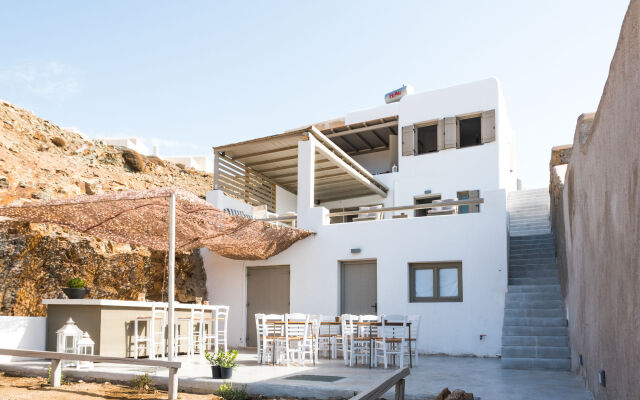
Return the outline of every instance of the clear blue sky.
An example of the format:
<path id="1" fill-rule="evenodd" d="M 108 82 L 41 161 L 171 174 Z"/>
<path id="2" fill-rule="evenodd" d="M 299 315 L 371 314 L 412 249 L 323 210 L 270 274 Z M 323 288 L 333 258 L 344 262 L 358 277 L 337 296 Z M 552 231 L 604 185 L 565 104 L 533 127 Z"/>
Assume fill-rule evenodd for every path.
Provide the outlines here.
<path id="1" fill-rule="evenodd" d="M 7 1 L 2 4 L 0 67 L 0 96 L 64 127 L 72 126 L 91 136 L 136 136 L 144 139 L 147 146 L 159 142 L 161 155 L 211 154 L 211 146 L 272 134 L 303 125 L 344 115 L 349 111 L 383 104 L 383 93 L 409 82 L 420 92 L 493 76 L 500 78 L 511 122 L 517 136 L 518 170 L 525 187 L 540 187 L 548 184 L 548 164 L 551 146 L 571 143 L 578 114 L 596 110 L 629 0 L 585 1 L 270 1 L 231 1 Z"/>

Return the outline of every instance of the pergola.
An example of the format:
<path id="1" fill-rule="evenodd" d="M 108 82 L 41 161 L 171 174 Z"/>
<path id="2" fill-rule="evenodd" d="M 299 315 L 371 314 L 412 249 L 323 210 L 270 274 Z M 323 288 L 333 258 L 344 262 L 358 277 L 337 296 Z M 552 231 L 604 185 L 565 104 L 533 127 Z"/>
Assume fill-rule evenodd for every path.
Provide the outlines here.
<path id="1" fill-rule="evenodd" d="M 285 250 L 297 241 L 307 237 L 313 232 L 268 223 L 239 216 L 231 216 L 189 192 L 171 188 L 115 192 L 106 194 L 48 201 L 31 202 L 20 205 L 0 207 L 0 216 L 36 223 L 51 223 L 68 227 L 75 231 L 109 240 L 140 245 L 169 253 L 168 294 L 168 320 L 172 327 L 174 319 L 174 305 L 175 251 L 186 251 L 205 247 L 222 256 L 233 259 L 248 260 L 266 259 Z M 174 339 L 173 329 L 168 329 L 168 346 L 172 350 Z M 173 360 L 173 352 L 169 351 L 169 361 Z"/>

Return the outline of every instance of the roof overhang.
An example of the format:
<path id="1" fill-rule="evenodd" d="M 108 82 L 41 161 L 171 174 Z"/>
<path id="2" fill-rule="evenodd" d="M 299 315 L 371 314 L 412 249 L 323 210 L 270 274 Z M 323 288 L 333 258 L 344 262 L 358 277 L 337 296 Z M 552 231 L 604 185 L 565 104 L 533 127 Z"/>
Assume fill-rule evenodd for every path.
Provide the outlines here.
<path id="1" fill-rule="evenodd" d="M 386 196 L 388 189 L 357 162 L 327 134 L 342 137 L 349 135 L 376 135 L 381 138 L 374 146 L 373 139 L 367 148 L 353 148 L 357 155 L 358 151 L 370 152 L 388 148 L 388 135 L 397 132 L 397 117 L 392 117 L 387 120 L 383 119 L 352 125 L 334 126 L 324 130 L 325 134 L 313 125 L 280 134 L 227 145 L 214 147 L 214 152 L 230 158 L 288 191 L 297 194 L 298 178 L 298 142 L 314 138 L 316 146 L 315 169 L 315 201 L 322 202 L 372 195 Z"/>

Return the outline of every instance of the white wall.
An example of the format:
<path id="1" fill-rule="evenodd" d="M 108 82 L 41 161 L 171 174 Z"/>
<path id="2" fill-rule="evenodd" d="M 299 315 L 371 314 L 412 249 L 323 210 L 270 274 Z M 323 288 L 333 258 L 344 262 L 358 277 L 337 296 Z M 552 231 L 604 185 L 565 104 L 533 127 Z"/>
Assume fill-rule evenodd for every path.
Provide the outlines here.
<path id="1" fill-rule="evenodd" d="M 0 347 L 15 349 L 32 350 L 45 351 L 46 317 L 0 316 Z M 23 359 L 19 357 L 0 355 L 0 362 L 6 362 Z"/>
<path id="2" fill-rule="evenodd" d="M 422 353 L 471 354 L 481 356 L 494 356 L 500 353 L 504 300 L 507 284 L 506 197 L 504 190 L 484 192 L 485 203 L 479 213 L 471 214 L 374 221 L 345 224 L 323 225 L 319 220 L 314 223 L 316 234 L 295 244 L 286 251 L 267 260 L 249 262 L 231 260 L 210 254 L 204 258 L 210 297 L 214 302 L 232 305 L 233 310 L 230 325 L 230 344 L 244 345 L 246 291 L 245 270 L 246 266 L 275 265 L 291 265 L 291 312 L 334 314 L 339 313 L 339 261 L 358 259 L 376 259 L 378 267 L 378 313 L 421 314 L 422 320 L 419 349 Z M 463 303 L 408 303 L 408 262 L 453 261 L 461 259 L 463 267 Z M 356 256 L 350 253 L 350 248 L 361 248 L 362 252 Z M 482 341 L 478 340 L 481 334 L 488 336 Z"/>
<path id="3" fill-rule="evenodd" d="M 280 187 L 281 186 L 276 186 L 276 214 L 281 214 L 289 212 L 296 212 L 297 208 L 297 200 L 296 195 Z"/>

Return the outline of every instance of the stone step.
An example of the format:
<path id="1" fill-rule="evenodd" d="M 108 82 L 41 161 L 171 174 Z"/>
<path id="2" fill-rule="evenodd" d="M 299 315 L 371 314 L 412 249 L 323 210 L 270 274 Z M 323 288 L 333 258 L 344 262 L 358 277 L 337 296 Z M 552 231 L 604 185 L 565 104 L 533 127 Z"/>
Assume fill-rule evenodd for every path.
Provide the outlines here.
<path id="1" fill-rule="evenodd" d="M 556 260 L 555 256 L 543 255 L 535 255 L 527 257 L 528 256 L 515 256 L 511 255 L 509 259 L 509 265 L 523 265 L 521 266 L 529 265 L 556 265 Z"/>
<path id="2" fill-rule="evenodd" d="M 548 270 L 553 270 L 558 271 L 556 263 L 550 264 L 536 264 L 532 263 L 527 265 L 522 263 L 510 263 L 509 267 L 509 271 L 517 271 L 519 272 L 533 270 L 533 271 Z"/>
<path id="3" fill-rule="evenodd" d="M 563 359 L 570 358 L 570 349 L 566 346 L 557 347 L 545 346 L 502 346 L 502 357 L 505 358 L 549 358 L 547 359 L 558 358 Z"/>
<path id="4" fill-rule="evenodd" d="M 517 326 L 540 327 L 559 327 L 566 326 L 567 322 L 565 318 L 561 317 L 505 317 L 504 322 L 504 326 Z"/>
<path id="5" fill-rule="evenodd" d="M 555 243 L 551 242 L 545 243 L 520 243 L 511 241 L 509 247 L 511 252 L 516 251 L 529 252 L 555 250 Z"/>
<path id="6" fill-rule="evenodd" d="M 563 305 L 561 300 L 532 300 L 528 301 L 511 301 L 505 302 L 505 309 L 531 309 L 535 308 L 548 309 L 553 309 L 555 308 L 562 309 Z"/>
<path id="7" fill-rule="evenodd" d="M 547 308 L 549 309 L 541 308 L 514 308 L 508 309 L 508 307 L 505 311 L 505 319 L 508 317 L 529 317 L 533 318 L 544 317 L 555 317 L 564 318 L 564 313 L 563 309 L 559 308 Z"/>
<path id="8" fill-rule="evenodd" d="M 509 278 L 549 278 L 558 277 L 558 272 L 557 268 L 533 268 L 523 269 L 509 268 L 508 274 Z"/>
<path id="9" fill-rule="evenodd" d="M 551 230 L 549 229 L 539 229 L 535 230 L 510 230 L 510 237 L 513 238 L 513 237 L 526 236 L 533 234 L 542 234 L 547 233 Z"/>
<path id="10" fill-rule="evenodd" d="M 502 358 L 501 363 L 501 367 L 505 369 L 514 369 L 533 370 L 537 369 L 548 370 L 562 370 L 566 371 L 570 369 L 570 359 L 546 358 Z"/>
<path id="11" fill-rule="evenodd" d="M 515 241 L 536 241 L 543 240 L 553 242 L 554 238 L 552 234 L 544 234 L 540 235 L 532 235 L 529 237 L 519 238 Z"/>
<path id="12" fill-rule="evenodd" d="M 536 285 L 559 284 L 559 276 L 553 277 L 543 277 L 545 278 L 537 277 L 522 277 L 516 278 L 508 277 L 508 285 Z"/>
<path id="13" fill-rule="evenodd" d="M 519 346 L 560 347 L 568 346 L 568 336 L 503 336 L 502 343 L 503 346 Z"/>
<path id="14" fill-rule="evenodd" d="M 505 301 L 508 303 L 513 302 L 530 302 L 528 301 L 562 300 L 562 294 L 558 291 L 556 292 L 507 292 Z"/>
<path id="15" fill-rule="evenodd" d="M 510 246 L 510 257 L 516 258 L 521 257 L 527 257 L 527 258 L 539 256 L 542 257 L 555 257 L 555 246 L 542 246 L 527 248 L 519 247 L 513 248 L 513 246 Z"/>
<path id="16" fill-rule="evenodd" d="M 526 229 L 533 230 L 550 228 L 550 222 L 547 220 L 511 220 L 509 226 L 510 230 L 521 229 Z"/>
<path id="17" fill-rule="evenodd" d="M 547 285 L 508 285 L 508 293 L 527 293 L 531 292 L 536 293 L 561 293 L 561 288 L 559 284 L 551 284 Z"/>
<path id="18" fill-rule="evenodd" d="M 567 326 L 536 327 L 538 326 L 503 326 L 503 336 L 567 336 Z"/>

